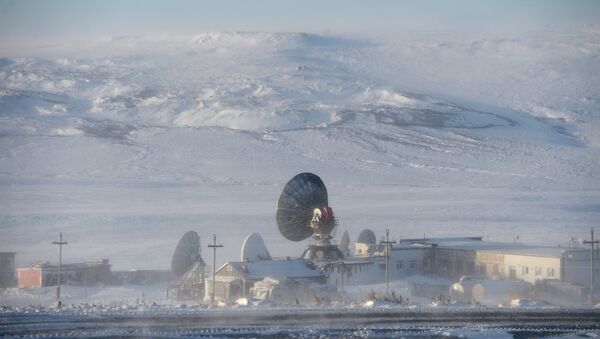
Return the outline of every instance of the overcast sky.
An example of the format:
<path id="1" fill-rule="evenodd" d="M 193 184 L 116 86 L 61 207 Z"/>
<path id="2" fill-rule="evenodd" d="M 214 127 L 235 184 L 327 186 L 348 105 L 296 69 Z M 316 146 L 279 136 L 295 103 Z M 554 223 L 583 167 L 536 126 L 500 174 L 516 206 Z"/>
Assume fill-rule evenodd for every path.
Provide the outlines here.
<path id="1" fill-rule="evenodd" d="M 517 0 L 487 1 L 480 0 L 432 1 L 350 1 L 330 0 L 326 1 L 240 0 L 226 0 L 206 1 L 184 0 L 161 1 L 153 0 L 36 0 L 0 0 L 0 38 L 2 43 L 57 41 L 101 36 L 176 33 L 193 33 L 207 31 L 297 31 L 338 34 L 351 33 L 384 33 L 409 30 L 490 30 L 527 29 L 551 26 L 595 24 L 600 23 L 600 1 L 592 0 L 537 1 Z"/>

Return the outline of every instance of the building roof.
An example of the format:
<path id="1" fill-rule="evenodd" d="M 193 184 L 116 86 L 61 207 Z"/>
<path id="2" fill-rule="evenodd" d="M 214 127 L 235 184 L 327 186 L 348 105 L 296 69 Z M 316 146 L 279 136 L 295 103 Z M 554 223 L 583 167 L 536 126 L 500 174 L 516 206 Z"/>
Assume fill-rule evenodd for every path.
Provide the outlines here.
<path id="1" fill-rule="evenodd" d="M 92 268 L 107 266 L 109 267 L 111 266 L 108 262 L 108 260 L 104 261 L 90 261 L 82 263 L 76 263 L 62 264 L 61 270 L 65 271 Z M 19 268 L 16 270 L 28 270 L 32 269 L 43 270 L 58 270 L 58 265 L 52 265 L 47 262 L 40 262 L 32 265 L 32 266 L 24 268 Z"/>
<path id="2" fill-rule="evenodd" d="M 281 278 L 318 278 L 323 276 L 319 268 L 310 265 L 307 261 L 300 259 L 295 259 L 293 260 L 272 260 L 245 262 L 228 262 L 218 271 L 220 271 L 228 264 L 232 265 L 237 271 L 248 279 L 259 280 L 266 277 Z"/>
<path id="3" fill-rule="evenodd" d="M 443 238 L 419 239 L 418 243 L 426 244 L 440 248 L 445 248 L 459 250 L 484 252 L 530 256 L 557 257 L 561 257 L 565 251 L 576 251 L 585 249 L 564 247 L 532 245 L 520 243 L 507 243 L 483 241 L 480 237 L 472 237 L 470 238 Z"/>

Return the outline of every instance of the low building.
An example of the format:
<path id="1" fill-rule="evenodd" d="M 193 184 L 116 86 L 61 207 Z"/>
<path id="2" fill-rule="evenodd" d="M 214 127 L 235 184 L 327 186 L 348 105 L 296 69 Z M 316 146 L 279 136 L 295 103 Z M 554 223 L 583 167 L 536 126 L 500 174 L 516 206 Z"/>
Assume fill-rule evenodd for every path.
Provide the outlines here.
<path id="1" fill-rule="evenodd" d="M 61 283 L 68 284 L 66 283 L 88 286 L 92 286 L 98 283 L 110 284 L 112 281 L 111 266 L 107 258 L 99 261 L 90 261 L 82 263 L 67 264 L 63 264 L 61 268 Z M 58 285 L 58 279 L 59 269 L 57 265 L 51 265 L 46 262 L 42 262 L 27 268 L 17 268 L 18 282 L 18 288 L 37 288 Z"/>
<path id="2" fill-rule="evenodd" d="M 437 276 L 457 282 L 462 277 L 471 278 L 477 281 L 489 280 L 522 281 L 543 291 L 547 291 L 560 289 L 569 298 L 581 299 L 583 295 L 589 295 L 591 252 L 587 249 L 576 247 L 544 246 L 515 243 L 507 243 L 483 241 L 482 237 L 451 237 L 443 238 L 402 239 L 397 244 L 390 246 L 387 258 L 388 277 L 392 280 L 417 275 Z M 371 244 L 355 243 L 354 259 L 371 259 L 373 264 L 363 270 L 368 276 L 379 282 L 385 280 L 386 260 L 386 248 L 380 244 Z M 600 282 L 600 269 L 595 269 L 595 280 Z M 355 274 L 350 281 L 359 282 L 359 275 Z"/>
<path id="3" fill-rule="evenodd" d="M 15 286 L 16 282 L 15 275 L 15 252 L 0 252 L 0 288 L 4 288 L 11 287 Z"/>
<path id="4" fill-rule="evenodd" d="M 227 262 L 216 271 L 215 276 L 215 300 L 223 301 L 228 300 L 234 300 L 248 295 L 255 282 L 260 281 L 268 277 L 279 280 L 284 279 L 291 281 L 324 284 L 326 283 L 326 277 L 319 268 L 307 261 L 302 259 L 294 259 L 292 260 L 284 259 L 282 260 L 269 260 L 237 262 Z M 212 291 L 212 277 L 205 279 L 205 297 L 210 298 Z"/>
<path id="5" fill-rule="evenodd" d="M 531 245 L 519 243 L 506 243 L 483 241 L 481 237 L 458 238 L 407 239 L 400 242 L 400 246 L 409 244 L 413 245 L 417 244 L 430 247 L 430 254 L 424 256 L 424 260 L 431 261 L 422 263 L 424 273 L 434 274 L 456 280 L 463 276 L 475 276 L 483 278 L 489 278 L 515 280 L 521 280 L 533 283 L 544 280 L 554 280 L 589 288 L 590 274 L 590 251 L 582 248 L 568 247 Z"/>

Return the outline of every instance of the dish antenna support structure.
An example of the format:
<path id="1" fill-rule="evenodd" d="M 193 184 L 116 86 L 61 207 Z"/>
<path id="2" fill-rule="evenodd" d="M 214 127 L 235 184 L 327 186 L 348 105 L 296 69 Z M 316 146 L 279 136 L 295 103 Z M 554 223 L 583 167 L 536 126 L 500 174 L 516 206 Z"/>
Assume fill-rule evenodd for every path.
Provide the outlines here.
<path id="1" fill-rule="evenodd" d="M 343 259 L 343 255 L 337 246 L 331 244 L 332 234 L 337 224 L 332 208 L 329 206 L 327 190 L 321 178 L 312 173 L 305 172 L 294 176 L 285 186 L 277 202 L 276 219 L 279 231 L 286 239 L 297 242 L 312 237 L 313 241 L 303 253 L 303 258 L 313 260 L 334 260 Z"/>
<path id="2" fill-rule="evenodd" d="M 206 265 L 200 254 L 200 239 L 196 231 L 187 231 L 179 241 L 172 257 L 171 266 L 172 275 L 177 279 L 168 290 L 169 295 L 173 295 L 178 299 L 198 299 L 203 297 L 204 291 L 204 272 Z"/>

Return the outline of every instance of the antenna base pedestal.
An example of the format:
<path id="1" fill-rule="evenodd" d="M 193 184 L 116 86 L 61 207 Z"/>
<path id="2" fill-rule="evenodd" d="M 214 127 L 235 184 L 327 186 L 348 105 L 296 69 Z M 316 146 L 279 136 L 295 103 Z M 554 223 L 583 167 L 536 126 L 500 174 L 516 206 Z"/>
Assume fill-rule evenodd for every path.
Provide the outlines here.
<path id="1" fill-rule="evenodd" d="M 342 260 L 344 257 L 343 253 L 340 251 L 337 245 L 333 245 L 330 241 L 331 237 L 329 234 L 313 234 L 313 241 L 303 253 L 302 256 L 303 259 L 314 261 L 329 261 Z"/>

